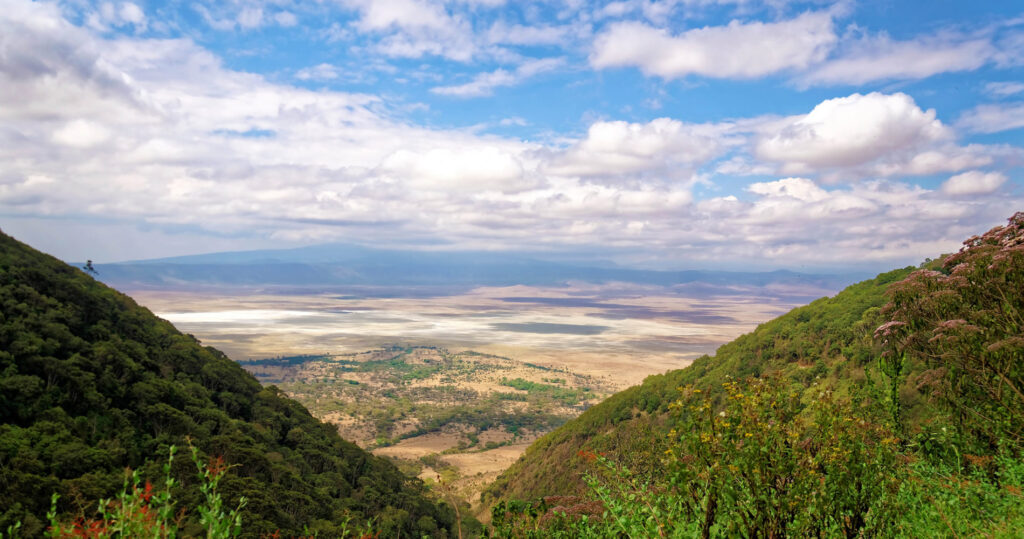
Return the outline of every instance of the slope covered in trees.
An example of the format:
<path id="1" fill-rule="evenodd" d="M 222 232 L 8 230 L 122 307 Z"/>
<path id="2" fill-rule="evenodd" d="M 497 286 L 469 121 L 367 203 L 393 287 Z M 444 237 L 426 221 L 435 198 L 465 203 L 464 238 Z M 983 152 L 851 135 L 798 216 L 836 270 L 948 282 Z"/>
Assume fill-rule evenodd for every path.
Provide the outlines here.
<path id="1" fill-rule="evenodd" d="M 715 357 L 703 357 L 688 368 L 648 379 L 644 384 L 613 397 L 539 441 L 489 491 L 498 502 L 493 513 L 495 535 L 523 537 L 696 536 L 896 536 L 1019 536 L 1024 530 L 1024 312 L 1024 213 L 1017 213 L 1008 224 L 966 241 L 961 251 L 920 269 L 892 272 L 796 310 L 719 349 Z"/>
<path id="2" fill-rule="evenodd" d="M 1005 225 L 967 241 L 961 251 L 918 269 L 907 268 L 849 288 L 834 298 L 818 300 L 721 347 L 715 358 L 702 358 L 686 369 L 654 377 L 612 398 L 539 441 L 488 493 L 499 500 L 493 512 L 493 530 L 496 537 L 927 537 L 948 536 L 1019 537 L 1024 531 L 1024 226 L 1024 213 L 1018 213 Z"/>
<path id="3" fill-rule="evenodd" d="M 722 394 L 722 384 L 730 377 L 734 380 L 777 373 L 806 388 L 823 379 L 850 381 L 863 378 L 863 366 L 872 360 L 872 332 L 880 321 L 879 310 L 886 302 L 885 291 L 888 285 L 910 275 L 912 267 L 886 273 L 849 287 L 832 298 L 822 298 L 771 321 L 719 348 L 714 356 L 703 356 L 686 368 L 648 377 L 642 384 L 615 394 L 533 444 L 521 459 L 504 473 L 485 494 L 493 500 L 532 499 L 549 495 L 575 495 L 587 490 L 583 478 L 587 452 L 603 453 L 620 459 L 637 472 L 657 467 L 669 427 L 668 409 L 682 385 L 693 384 L 714 395 Z"/>
<path id="4" fill-rule="evenodd" d="M 92 514 L 99 498 L 111 496 L 121 488 L 125 467 L 140 469 L 144 477 L 162 477 L 161 466 L 171 445 L 193 444 L 203 457 L 221 457 L 232 467 L 219 486 L 232 507 L 242 495 L 249 500 L 243 511 L 243 537 L 280 531 L 283 536 L 300 535 L 305 529 L 336 537 L 346 521 L 350 529 L 368 521 L 385 536 L 448 536 L 455 518 L 452 508 L 429 498 L 421 482 L 404 477 L 394 466 L 341 439 L 334 428 L 313 418 L 308 411 L 273 387 L 265 388 L 224 354 L 201 343 L 84 273 L 0 233 L 0 530 L 21 520 L 23 536 L 40 535 L 52 493 L 61 494 L 59 509 L 64 515 Z M 181 481 L 174 498 L 184 507 L 195 507 L 201 496 L 193 463 L 178 458 L 171 473 Z M 185 515 L 184 531 L 195 525 L 195 515 Z"/>

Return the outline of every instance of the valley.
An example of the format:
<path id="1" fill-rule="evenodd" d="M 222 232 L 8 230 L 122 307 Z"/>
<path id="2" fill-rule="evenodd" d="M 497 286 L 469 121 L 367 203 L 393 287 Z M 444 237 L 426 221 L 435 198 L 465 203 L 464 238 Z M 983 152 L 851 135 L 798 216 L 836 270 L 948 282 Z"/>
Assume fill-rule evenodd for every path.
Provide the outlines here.
<path id="1" fill-rule="evenodd" d="M 480 286 L 466 291 L 429 287 L 384 288 L 374 287 L 317 288 L 305 289 L 264 287 L 242 288 L 203 286 L 145 288 L 117 287 L 183 331 L 192 334 L 236 360 L 257 359 L 284 356 L 356 353 L 387 346 L 439 346 L 452 351 L 471 350 L 602 378 L 615 389 L 640 383 L 646 376 L 682 367 L 765 321 L 816 298 L 834 293 L 847 283 L 828 284 L 705 285 L 698 283 L 668 287 L 613 282 L 600 284 L 578 283 L 561 286 Z"/>
<path id="2" fill-rule="evenodd" d="M 291 289 L 197 290 L 151 289 L 131 290 L 132 296 L 180 329 L 225 352 L 266 385 L 275 384 L 321 419 L 336 425 L 342 437 L 395 463 L 404 472 L 433 484 L 440 480 L 484 517 L 487 509 L 479 504 L 481 491 L 521 456 L 533 440 L 574 418 L 613 393 L 642 382 L 645 377 L 683 367 L 766 320 L 833 290 L 809 285 L 752 285 L 659 287 L 629 283 L 575 284 L 557 287 L 524 286 L 482 287 L 456 292 L 427 288 L 353 288 L 306 291 Z"/>
<path id="3" fill-rule="evenodd" d="M 467 501 L 478 502 L 481 489 L 512 463 L 533 440 L 572 419 L 613 392 L 613 386 L 595 377 L 471 351 L 453 353 L 438 347 L 391 347 L 359 353 L 315 356 L 298 356 L 239 362 L 263 384 L 275 384 L 319 418 L 336 425 L 342 437 L 393 461 L 404 472 L 430 483 L 442 480 Z"/>

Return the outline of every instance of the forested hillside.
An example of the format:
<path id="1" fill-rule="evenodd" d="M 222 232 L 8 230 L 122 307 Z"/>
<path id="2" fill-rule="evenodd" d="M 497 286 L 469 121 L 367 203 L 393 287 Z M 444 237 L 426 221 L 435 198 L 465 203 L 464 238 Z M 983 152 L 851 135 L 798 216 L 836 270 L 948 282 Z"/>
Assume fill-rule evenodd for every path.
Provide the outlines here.
<path id="1" fill-rule="evenodd" d="M 369 521 L 384 536 L 446 536 L 456 520 L 452 508 L 429 498 L 421 482 L 404 477 L 394 466 L 339 438 L 335 428 L 313 418 L 308 411 L 273 387 L 265 387 L 219 351 L 205 346 L 85 273 L 0 233 L 0 527 L 0 531 L 20 520 L 22 536 L 40 536 L 53 492 L 60 494 L 59 511 L 68 518 L 94 513 L 98 499 L 110 496 L 120 489 L 127 466 L 156 481 L 170 445 L 198 447 L 201 458 L 222 457 L 230 469 L 219 487 L 232 507 L 242 495 L 248 500 L 242 514 L 243 536 L 253 537 L 277 531 L 283 536 L 301 535 L 305 529 L 337 537 L 347 521 L 349 530 Z M 181 482 L 173 495 L 182 508 L 194 507 L 200 498 L 195 466 L 186 459 L 176 459 L 171 473 Z M 196 533 L 196 515 L 185 513 L 182 529 L 188 536 Z"/>
<path id="2" fill-rule="evenodd" d="M 494 502 L 493 523 L 496 536 L 537 537 L 848 536 L 1021 536 L 1024 528 L 1024 213 L 1018 213 L 1004 226 L 967 240 L 960 252 L 923 265 L 884 274 L 771 321 L 686 368 L 655 377 L 610 398 L 540 440 L 485 493 Z"/>
<path id="3" fill-rule="evenodd" d="M 657 467 L 669 427 L 668 409 L 683 385 L 693 384 L 714 395 L 721 395 L 724 380 L 779 374 L 806 388 L 825 379 L 845 385 L 863 378 L 863 366 L 872 360 L 872 332 L 880 320 L 879 309 L 886 301 L 885 291 L 888 285 L 908 276 L 913 269 L 906 267 L 851 286 L 831 298 L 822 298 L 759 326 L 756 330 L 720 347 L 714 356 L 702 356 L 687 368 L 649 377 L 641 384 L 614 395 L 588 410 L 576 419 L 540 439 L 529 448 L 523 458 L 503 474 L 486 493 L 492 499 L 530 499 L 550 495 L 579 494 L 587 489 L 582 477 L 588 460 L 583 456 L 589 451 L 613 455 L 638 471 Z"/>

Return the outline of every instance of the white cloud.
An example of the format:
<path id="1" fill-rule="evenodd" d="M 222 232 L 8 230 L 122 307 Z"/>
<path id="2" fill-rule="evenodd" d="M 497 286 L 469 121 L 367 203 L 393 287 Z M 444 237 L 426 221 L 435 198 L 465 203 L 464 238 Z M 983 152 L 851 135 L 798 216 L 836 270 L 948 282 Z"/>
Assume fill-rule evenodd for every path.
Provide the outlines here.
<path id="1" fill-rule="evenodd" d="M 401 180 L 416 189 L 445 192 L 458 191 L 519 191 L 534 185 L 524 177 L 524 168 L 517 156 L 510 152 L 496 147 L 483 145 L 469 148 L 436 148 L 421 152 L 400 150 L 386 157 L 381 164 L 379 170 L 390 177 Z"/>
<path id="2" fill-rule="evenodd" d="M 296 16 L 292 13 L 288 11 L 280 11 L 272 15 L 277 24 L 283 27 L 293 27 L 298 24 L 298 20 Z"/>
<path id="3" fill-rule="evenodd" d="M 252 29 L 261 27 L 264 22 L 264 14 L 262 8 L 258 7 L 246 7 L 239 12 L 236 18 L 236 20 L 242 29 Z"/>
<path id="4" fill-rule="evenodd" d="M 670 118 L 659 118 L 646 123 L 630 123 L 622 121 L 596 122 L 589 127 L 586 137 L 554 156 L 546 169 L 549 173 L 564 176 L 576 176 L 617 178 L 640 174 L 653 174 L 665 179 L 689 178 L 695 172 L 696 168 L 722 152 L 732 141 L 725 136 L 721 127 L 712 125 L 687 124 Z"/>
<path id="5" fill-rule="evenodd" d="M 567 44 L 575 32 L 573 28 L 567 25 L 562 26 L 509 24 L 503 21 L 496 21 L 487 31 L 485 35 L 487 41 L 492 44 L 525 45 L 563 45 Z"/>
<path id="6" fill-rule="evenodd" d="M 110 139 L 111 135 L 111 131 L 101 124 L 87 120 L 77 119 L 69 122 L 54 132 L 52 139 L 61 145 L 78 148 L 88 148 L 99 145 Z"/>
<path id="7" fill-rule="evenodd" d="M 828 198 L 828 193 L 816 185 L 812 180 L 804 178 L 786 178 L 775 181 L 755 183 L 748 186 L 747 191 L 764 196 L 779 197 L 790 197 L 799 200 L 809 202 L 819 201 Z"/>
<path id="8" fill-rule="evenodd" d="M 531 77 L 557 69 L 565 64 L 565 60 L 561 58 L 544 58 L 524 61 L 513 72 L 502 69 L 478 74 L 472 81 L 460 85 L 435 87 L 430 90 L 436 94 L 466 98 L 491 95 L 495 88 L 516 85 Z"/>
<path id="9" fill-rule="evenodd" d="M 237 21 L 232 18 L 218 16 L 205 6 L 201 4 L 193 4 L 193 7 L 196 11 L 211 28 L 222 31 L 230 31 L 235 29 Z"/>
<path id="10" fill-rule="evenodd" d="M 957 122 L 957 126 L 968 131 L 976 133 L 995 133 L 1024 127 L 1024 101 L 1011 103 L 980 105 L 964 113 Z"/>
<path id="11" fill-rule="evenodd" d="M 1001 81 L 999 82 L 990 82 L 985 85 L 985 91 L 996 96 L 1003 97 L 1013 95 L 1020 93 L 1024 93 L 1024 83 L 1011 81 Z"/>
<path id="12" fill-rule="evenodd" d="M 596 120 L 580 138 L 535 142 L 489 135 L 476 130 L 427 128 L 401 119 L 400 104 L 379 96 L 303 89 L 227 68 L 220 58 L 190 40 L 113 37 L 68 23 L 54 4 L 12 1 L 0 13 L 0 184 L 0 212 L 12 219 L 62 218 L 79 222 L 116 222 L 119 227 L 152 230 L 138 237 L 165 238 L 183 230 L 222 249 L 228 235 L 242 243 L 349 240 L 382 245 L 442 240 L 468 248 L 610 247 L 671 254 L 687 261 L 735 261 L 784 265 L 923 258 L 955 247 L 962 238 L 1021 207 L 1012 190 L 985 192 L 978 187 L 994 179 L 950 180 L 950 187 L 967 181 L 973 193 L 925 189 L 894 181 L 863 180 L 875 174 L 898 176 L 909 171 L 995 169 L 997 165 L 981 164 L 997 155 L 982 146 L 957 146 L 947 127 L 904 95 L 857 95 L 826 101 L 804 116 L 695 124 L 667 118 L 635 122 Z M 764 174 L 767 167 L 812 169 L 807 174 L 771 174 L 777 180 L 755 182 L 738 198 L 729 194 L 729 181 L 706 170 L 729 167 Z M 822 187 L 835 169 L 856 170 L 858 182 Z M 329 67 L 313 65 L 307 73 L 311 80 L 334 73 Z M 87 239 L 100 253 L 103 239 Z M 266 6 L 263 24 L 273 24 Z"/>
<path id="13" fill-rule="evenodd" d="M 892 158 L 878 162 L 868 169 L 873 174 L 887 177 L 913 175 L 928 175 L 945 172 L 957 171 L 975 167 L 986 166 L 994 161 L 992 149 L 982 145 L 957 146 L 953 144 L 941 144 L 928 149 L 915 153 L 891 156 Z"/>
<path id="14" fill-rule="evenodd" d="M 791 264 L 820 259 L 842 260 L 849 264 L 897 260 L 913 263 L 951 249 L 960 243 L 958 239 L 993 222 L 985 213 L 1012 214 L 1013 205 L 987 195 L 948 198 L 943 193 L 889 181 L 869 181 L 827 191 L 804 178 L 788 178 L 782 180 L 752 184 L 747 189 L 758 197 L 751 201 L 742 201 L 732 197 L 720 197 L 699 202 L 695 209 L 706 236 L 719 236 L 723 240 L 703 245 L 704 256 L 767 258 L 786 261 Z M 725 238 L 735 239 L 730 245 Z"/>
<path id="15" fill-rule="evenodd" d="M 1007 178 L 1003 173 L 996 172 L 970 171 L 953 176 L 943 183 L 941 187 L 941 192 L 951 195 L 971 195 L 988 194 L 997 190 L 1002 184 L 1006 182 Z"/>
<path id="16" fill-rule="evenodd" d="M 339 69 L 332 64 L 322 63 L 317 65 L 301 69 L 296 72 L 295 77 L 300 80 L 324 81 L 340 78 Z"/>
<path id="17" fill-rule="evenodd" d="M 344 5 L 359 12 L 359 18 L 355 24 L 356 28 L 365 33 L 378 34 L 382 36 L 376 47 L 379 52 L 392 57 L 418 58 L 427 55 L 435 55 L 462 62 L 470 61 L 478 54 L 473 30 L 469 22 L 459 15 L 449 12 L 443 3 L 427 0 L 343 0 Z"/>
<path id="18" fill-rule="evenodd" d="M 935 110 L 921 110 L 911 97 L 901 93 L 891 94 L 872 93 L 865 95 L 859 94 L 823 101 L 808 114 L 789 118 L 758 138 L 754 154 L 763 159 L 782 163 L 785 171 L 800 173 L 836 167 L 849 167 L 867 164 L 883 158 L 906 160 L 909 152 L 952 138 L 952 132 L 937 119 Z"/>
<path id="19" fill-rule="evenodd" d="M 998 67 L 1007 68 L 1018 67 L 1024 64 L 1024 29 L 1021 29 L 1022 23 L 1022 19 L 1019 17 L 1005 23 L 1011 29 L 995 39 L 995 44 L 998 50 L 994 60 Z"/>
<path id="20" fill-rule="evenodd" d="M 271 24 L 276 24 L 282 27 L 294 27 L 299 23 L 296 14 L 286 10 L 270 11 L 264 9 L 272 3 L 248 2 L 244 3 L 232 2 L 230 3 L 210 3 L 209 6 L 194 2 L 191 7 L 201 16 L 206 24 L 215 30 L 224 31 L 233 31 L 237 29 L 245 31 L 259 29 Z"/>
<path id="21" fill-rule="evenodd" d="M 798 79 L 804 84 L 862 84 L 873 81 L 891 79 L 919 79 L 942 73 L 975 70 L 989 62 L 996 54 L 996 50 L 987 38 L 965 38 L 953 35 L 942 35 L 907 41 L 894 41 L 883 34 L 878 36 L 861 38 L 847 45 L 844 52 L 837 57 L 822 64 Z"/>
<path id="22" fill-rule="evenodd" d="M 453 20 L 446 12 L 442 3 L 419 0 L 347 0 L 348 5 L 359 10 L 361 14 L 358 24 L 363 30 L 383 30 L 391 28 L 411 29 L 426 28 L 441 30 L 453 25 Z"/>
<path id="23" fill-rule="evenodd" d="M 824 59 L 836 42 L 831 15 L 823 12 L 810 12 L 792 19 L 773 23 L 756 22 L 744 23 L 735 20 L 724 26 L 699 28 L 686 31 L 676 36 L 670 35 L 666 30 L 635 22 L 616 23 L 596 37 L 590 59 L 591 65 L 598 69 L 616 67 L 635 66 L 646 74 L 669 79 L 679 78 L 691 74 L 720 78 L 755 78 L 787 70 L 801 69 Z"/>
<path id="24" fill-rule="evenodd" d="M 131 25 L 137 33 L 147 29 L 147 20 L 144 12 L 137 4 L 130 2 L 115 3 L 111 2 L 101 2 L 95 10 L 88 13 L 85 18 L 87 26 L 102 32 L 110 31 L 111 27 L 121 28 Z"/>
<path id="25" fill-rule="evenodd" d="M 141 8 L 136 4 L 129 2 L 125 2 L 120 5 L 119 12 L 119 16 L 122 21 L 133 24 L 137 26 L 142 26 L 145 24 L 146 18 Z"/>

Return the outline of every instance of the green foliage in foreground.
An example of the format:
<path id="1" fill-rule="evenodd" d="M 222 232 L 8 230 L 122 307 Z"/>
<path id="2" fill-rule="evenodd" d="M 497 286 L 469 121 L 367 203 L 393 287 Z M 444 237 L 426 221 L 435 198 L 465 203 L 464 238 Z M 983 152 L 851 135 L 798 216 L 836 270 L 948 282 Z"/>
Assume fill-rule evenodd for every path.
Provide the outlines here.
<path id="1" fill-rule="evenodd" d="M 339 438 L 336 429 L 313 418 L 306 409 L 273 387 L 265 388 L 229 358 L 183 334 L 125 296 L 101 284 L 83 272 L 0 234 L 0 531 L 20 521 L 22 535 L 35 538 L 43 532 L 52 493 L 58 493 L 57 518 L 64 519 L 91 513 L 97 500 L 117 495 L 127 466 L 150 478 L 159 476 L 162 464 L 149 460 L 191 437 L 200 457 L 221 456 L 233 467 L 217 487 L 226 507 L 235 507 L 243 496 L 247 499 L 242 515 L 241 535 L 248 538 L 278 531 L 285 536 L 300 535 L 307 527 L 326 536 L 336 536 L 346 520 L 359 526 L 371 520 L 383 534 L 418 535 L 429 527 L 431 536 L 446 537 L 456 521 L 451 506 L 435 501 L 420 481 L 407 478 L 392 465 Z M 171 472 L 178 482 L 171 491 L 184 507 L 202 507 L 205 496 L 188 463 L 174 462 Z M 198 514 L 189 514 L 181 524 L 185 535 L 196 535 L 203 527 Z"/>
<path id="2" fill-rule="evenodd" d="M 1024 213 L 1017 213 L 1006 226 L 967 241 L 961 251 L 928 269 L 919 270 L 888 286 L 889 304 L 857 304 L 841 327 L 833 320 L 808 318 L 808 309 L 799 309 L 722 348 L 714 363 L 704 359 L 683 370 L 645 383 L 647 391 L 668 379 L 683 380 L 677 398 L 661 413 L 664 390 L 654 394 L 656 405 L 644 408 L 644 386 L 602 410 L 604 421 L 617 427 L 574 439 L 558 431 L 522 462 L 543 460 L 575 441 L 586 487 L 574 505 L 553 507 L 549 502 L 500 502 L 494 507 L 492 535 L 502 537 L 891 537 L 1019 537 L 1024 535 L 1024 276 Z M 630 466 L 620 443 L 615 454 L 588 449 L 610 439 L 622 441 L 622 425 L 652 424 L 652 436 L 643 440 L 663 453 L 643 452 L 640 470 Z M 753 376 L 739 384 L 729 371 Z M 856 300 L 850 289 L 834 298 Z M 793 318 L 801 338 L 793 341 Z M 741 355 L 728 355 L 756 342 Z M 838 304 L 827 310 L 842 315 Z"/>
<path id="3" fill-rule="evenodd" d="M 71 523 L 61 522 L 57 516 L 58 493 L 53 495 L 50 510 L 47 515 L 50 524 L 45 533 L 46 537 L 55 538 L 75 537 L 96 539 L 138 537 L 150 537 L 156 539 L 172 539 L 181 535 L 180 525 L 185 515 L 186 508 L 176 511 L 170 490 L 178 483 L 171 475 L 171 468 L 176 450 L 176 446 L 171 446 L 168 461 L 164 467 L 163 489 L 156 490 L 148 480 L 143 484 L 138 470 L 126 475 L 122 490 L 116 499 L 101 499 L 97 510 L 98 518 L 79 517 Z M 218 486 L 228 470 L 221 457 L 204 464 L 199 458 L 197 449 L 192 447 L 192 459 L 198 468 L 199 486 L 205 498 L 204 503 L 196 508 L 207 539 L 221 539 L 239 536 L 241 528 L 241 509 L 246 503 L 245 497 L 241 498 L 234 509 L 225 510 L 223 500 L 218 491 Z"/>
<path id="4" fill-rule="evenodd" d="M 925 268 L 890 288 L 891 301 L 883 310 L 887 323 L 878 328 L 877 336 L 883 345 L 882 363 L 920 365 L 927 373 L 920 386 L 950 411 L 957 424 L 977 445 L 976 451 L 990 452 L 1002 444 L 1024 445 L 1024 215 L 1024 211 L 1012 217 L 1008 224 L 967 240 L 961 250 L 945 259 L 938 271 Z"/>
<path id="5" fill-rule="evenodd" d="M 198 469 L 199 487 L 205 497 L 203 503 L 195 508 L 203 531 L 187 534 L 180 526 L 188 511 L 186 507 L 176 508 L 171 491 L 177 482 L 170 473 L 177 447 L 171 446 L 168 460 L 164 467 L 163 488 L 156 487 L 148 480 L 143 482 L 138 471 L 130 471 L 126 474 L 122 489 L 116 498 L 99 500 L 96 517 L 88 518 L 81 516 L 70 522 L 62 522 L 57 516 L 56 506 L 60 496 L 54 493 L 47 517 L 50 524 L 43 535 L 51 539 L 78 538 L 87 539 L 141 538 L 174 539 L 180 536 L 202 536 L 208 539 L 226 539 L 239 536 L 242 524 L 241 510 L 247 501 L 242 497 L 235 509 L 226 509 L 217 487 L 230 468 L 219 457 L 206 462 L 201 461 L 195 448 L 191 446 L 192 460 Z M 347 520 L 339 529 L 337 537 L 344 538 L 352 536 L 369 537 L 374 535 L 368 525 L 362 530 L 349 529 Z M 14 539 L 19 536 L 21 525 L 19 521 L 0 534 L 0 539 Z M 279 537 L 280 533 L 275 532 L 267 537 Z"/>
<path id="6" fill-rule="evenodd" d="M 959 463 L 935 457 L 935 453 L 903 448 L 886 424 L 887 411 L 873 408 L 871 395 L 860 395 L 855 401 L 841 401 L 826 393 L 819 402 L 804 407 L 796 398 L 797 394 L 773 382 L 753 380 L 745 384 L 727 382 L 728 403 L 719 411 L 696 388 L 685 388 L 674 407 L 679 426 L 670 433 L 669 448 L 660 461 L 665 476 L 652 481 L 603 456 L 584 451 L 580 455 L 588 464 L 585 497 L 549 497 L 536 503 L 500 502 L 493 510 L 491 537 L 504 537 L 796 537 L 1018 537 L 1024 530 L 1024 461 L 1007 450 L 992 456 L 969 456 Z"/>

